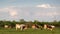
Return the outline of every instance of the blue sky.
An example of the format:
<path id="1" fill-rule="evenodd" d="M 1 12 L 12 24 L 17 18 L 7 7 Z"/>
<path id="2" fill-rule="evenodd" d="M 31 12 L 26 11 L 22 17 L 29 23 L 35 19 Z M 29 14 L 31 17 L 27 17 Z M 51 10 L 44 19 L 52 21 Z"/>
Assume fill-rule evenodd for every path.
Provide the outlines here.
<path id="1" fill-rule="evenodd" d="M 3 19 L 10 20 L 15 20 L 24 19 L 30 21 L 28 20 L 32 21 L 34 20 L 45 21 L 49 21 L 58 20 L 59 22 L 60 18 L 60 0 L 0 0 L 0 20 L 5 20 Z"/>

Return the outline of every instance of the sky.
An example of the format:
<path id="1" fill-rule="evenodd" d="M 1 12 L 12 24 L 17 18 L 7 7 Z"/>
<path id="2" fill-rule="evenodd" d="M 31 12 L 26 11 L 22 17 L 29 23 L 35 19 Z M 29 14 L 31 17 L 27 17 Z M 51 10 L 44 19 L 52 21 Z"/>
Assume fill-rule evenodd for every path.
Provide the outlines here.
<path id="1" fill-rule="evenodd" d="M 27 21 L 32 21 L 36 20 L 41 21 L 52 21 L 56 20 L 59 21 L 60 19 L 60 0 L 0 0 L 0 20 L 18 20 L 23 19 Z"/>

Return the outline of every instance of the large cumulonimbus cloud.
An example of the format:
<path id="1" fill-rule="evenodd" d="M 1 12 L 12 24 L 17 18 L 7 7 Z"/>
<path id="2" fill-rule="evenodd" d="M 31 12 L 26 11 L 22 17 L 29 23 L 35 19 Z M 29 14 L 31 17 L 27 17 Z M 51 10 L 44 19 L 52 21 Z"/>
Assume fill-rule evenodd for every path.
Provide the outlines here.
<path id="1" fill-rule="evenodd" d="M 51 12 L 50 11 L 46 13 L 46 12 L 38 11 L 38 9 L 36 9 L 32 11 L 32 9 L 29 8 L 24 8 L 22 7 L 22 9 L 20 9 L 21 7 L 15 7 L 15 6 L 12 6 L 12 7 L 7 7 L 7 8 L 0 9 L 0 11 L 9 12 L 10 16 L 15 17 L 18 15 L 18 10 L 20 12 L 20 15 L 24 14 L 25 16 L 31 16 L 30 13 L 32 11 L 35 16 L 54 16 L 54 15 L 59 15 L 59 13 L 53 10 L 55 12 Z M 50 5 L 42 5 L 40 7 L 42 7 L 42 8 L 51 8 Z M 34 13 L 33 11 L 35 11 Z M 48 9 L 47 9 L 48 10 Z M 35 11 L 36 10 L 36 11 Z"/>
<path id="2" fill-rule="evenodd" d="M 44 19 L 41 17 L 50 17 L 54 18 L 55 16 L 59 16 L 60 14 L 59 12 L 60 10 L 57 10 L 57 7 L 56 9 L 53 7 L 49 5 L 45 5 L 41 4 L 43 5 L 38 6 L 31 8 L 33 7 L 17 7 L 13 6 L 4 8 L 0 8 L 0 12 L 9 12 L 7 13 L 11 16 L 9 17 L 18 18 L 22 18 L 23 17 L 25 19 L 31 19 L 29 18 L 34 19 L 37 17 L 37 18 L 41 18 Z M 48 9 L 46 9 L 47 7 Z M 40 7 L 41 7 L 41 8 L 40 9 Z M 49 8 L 50 8 L 51 9 L 49 9 Z"/>

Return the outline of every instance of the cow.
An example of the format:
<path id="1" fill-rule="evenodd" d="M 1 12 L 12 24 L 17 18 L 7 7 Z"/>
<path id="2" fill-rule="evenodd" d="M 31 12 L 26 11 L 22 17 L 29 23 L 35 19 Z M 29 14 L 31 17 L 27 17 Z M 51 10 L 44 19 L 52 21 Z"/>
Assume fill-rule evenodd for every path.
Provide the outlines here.
<path id="1" fill-rule="evenodd" d="M 27 26 L 24 24 L 16 24 L 16 30 L 19 29 L 24 30 L 22 29 L 27 29 Z"/>
<path id="2" fill-rule="evenodd" d="M 4 28 L 12 28 L 12 26 L 10 25 L 4 25 Z"/>
<path id="3" fill-rule="evenodd" d="M 34 24 L 32 26 L 33 29 L 38 29 L 40 27 L 38 25 Z"/>
<path id="4" fill-rule="evenodd" d="M 4 25 L 4 28 L 8 28 L 10 26 L 8 25 Z"/>
<path id="5" fill-rule="evenodd" d="M 56 26 L 50 25 L 45 24 L 44 27 L 44 29 L 48 29 L 52 31 L 55 27 Z"/>
<path id="6" fill-rule="evenodd" d="M 44 25 L 44 29 L 47 29 L 47 25 L 45 23 Z"/>

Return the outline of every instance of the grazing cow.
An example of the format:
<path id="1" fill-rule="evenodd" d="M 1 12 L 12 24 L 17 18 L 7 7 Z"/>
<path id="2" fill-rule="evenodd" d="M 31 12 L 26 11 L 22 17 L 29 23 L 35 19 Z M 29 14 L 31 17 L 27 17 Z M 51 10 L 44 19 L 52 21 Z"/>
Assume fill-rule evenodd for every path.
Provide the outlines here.
<path id="1" fill-rule="evenodd" d="M 47 29 L 47 25 L 45 23 L 44 25 L 44 29 Z"/>
<path id="2" fill-rule="evenodd" d="M 38 29 L 40 27 L 38 25 L 34 24 L 32 26 L 33 29 Z"/>
<path id="3" fill-rule="evenodd" d="M 8 25 L 4 25 L 4 28 L 11 28 L 13 26 Z"/>
<path id="4" fill-rule="evenodd" d="M 46 25 L 45 23 L 44 28 L 44 29 L 48 29 L 52 31 L 55 27 L 56 26 L 50 25 Z"/>
<path id="5" fill-rule="evenodd" d="M 24 30 L 22 29 L 27 29 L 27 26 L 24 24 L 16 24 L 16 30 L 19 29 Z"/>

